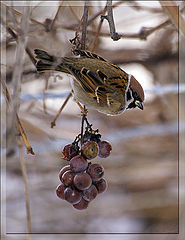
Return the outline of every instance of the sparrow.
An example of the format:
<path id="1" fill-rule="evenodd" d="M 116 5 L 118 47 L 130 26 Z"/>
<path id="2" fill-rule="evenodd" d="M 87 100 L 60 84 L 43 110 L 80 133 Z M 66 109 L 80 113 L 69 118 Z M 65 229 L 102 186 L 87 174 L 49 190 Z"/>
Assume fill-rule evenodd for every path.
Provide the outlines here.
<path id="1" fill-rule="evenodd" d="M 74 55 L 79 55 L 79 57 L 59 57 L 53 56 L 49 54 L 45 51 L 39 49 L 35 49 L 34 51 L 37 59 L 36 66 L 38 72 L 53 71 L 57 71 L 66 73 L 72 75 L 71 83 L 73 91 L 74 100 L 83 104 L 88 107 L 98 110 L 98 111 L 108 115 L 117 115 L 123 113 L 125 110 L 130 109 L 137 107 L 143 111 L 144 92 L 142 87 L 140 83 L 130 74 L 128 74 L 119 67 L 120 66 L 115 65 L 94 53 L 87 51 L 77 49 L 73 50 Z"/>

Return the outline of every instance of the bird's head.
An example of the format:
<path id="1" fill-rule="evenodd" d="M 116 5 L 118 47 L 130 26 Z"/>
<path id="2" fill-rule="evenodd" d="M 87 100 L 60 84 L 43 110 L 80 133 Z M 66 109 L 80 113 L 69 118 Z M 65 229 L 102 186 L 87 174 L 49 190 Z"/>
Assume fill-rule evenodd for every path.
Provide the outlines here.
<path id="1" fill-rule="evenodd" d="M 128 106 L 127 104 L 127 109 L 131 109 L 137 107 L 141 109 L 142 111 L 143 109 L 143 104 L 142 104 L 144 100 L 144 92 L 142 87 L 140 83 L 131 75 L 129 87 L 127 90 L 126 94 L 127 102 Z"/>

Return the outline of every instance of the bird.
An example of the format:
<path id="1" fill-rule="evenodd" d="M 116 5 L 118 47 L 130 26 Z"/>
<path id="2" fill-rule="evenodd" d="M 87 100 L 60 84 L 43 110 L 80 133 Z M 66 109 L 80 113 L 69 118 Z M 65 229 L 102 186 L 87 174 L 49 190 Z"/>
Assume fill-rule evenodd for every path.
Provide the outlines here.
<path id="1" fill-rule="evenodd" d="M 36 66 L 38 72 L 53 71 L 57 71 L 66 73 L 72 75 L 71 81 L 73 96 L 75 101 L 85 105 L 88 109 L 89 108 L 95 109 L 100 112 L 109 115 L 118 115 L 124 112 L 128 109 L 133 109 L 137 107 L 143 111 L 144 91 L 140 83 L 136 80 L 134 76 L 130 74 L 128 74 L 118 66 L 98 55 L 89 51 L 78 49 L 73 49 L 74 57 L 57 57 L 49 54 L 45 51 L 40 49 L 35 49 L 34 51 L 36 59 L 37 59 Z"/>

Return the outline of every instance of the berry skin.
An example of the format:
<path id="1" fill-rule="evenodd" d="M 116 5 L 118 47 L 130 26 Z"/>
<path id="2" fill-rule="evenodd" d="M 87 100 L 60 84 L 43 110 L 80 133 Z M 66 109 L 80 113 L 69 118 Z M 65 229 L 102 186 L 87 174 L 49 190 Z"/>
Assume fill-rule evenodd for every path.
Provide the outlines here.
<path id="1" fill-rule="evenodd" d="M 83 198 L 87 201 L 91 201 L 96 198 L 97 194 L 98 196 L 98 191 L 95 186 L 95 185 L 92 184 L 89 188 L 83 191 Z"/>
<path id="2" fill-rule="evenodd" d="M 98 154 L 98 144 L 96 142 L 92 141 L 87 141 L 89 142 L 85 142 L 82 146 L 82 154 L 85 158 L 90 159 L 91 159 L 95 158 Z"/>
<path id="3" fill-rule="evenodd" d="M 64 172 L 64 174 L 63 174 L 61 179 L 62 183 L 66 186 L 71 186 L 73 184 L 74 174 L 71 170 L 67 170 L 69 171 Z"/>
<path id="4" fill-rule="evenodd" d="M 94 184 L 96 187 L 98 191 L 98 193 L 103 193 L 107 188 L 107 183 L 105 179 L 103 177 L 102 179 L 98 180 L 100 181 L 94 182 Z"/>
<path id="5" fill-rule="evenodd" d="M 56 194 L 59 198 L 64 200 L 65 199 L 64 194 L 64 192 L 66 188 L 64 184 L 62 182 L 61 184 L 57 186 L 56 190 Z"/>
<path id="6" fill-rule="evenodd" d="M 80 202 L 81 198 L 82 198 L 82 194 L 78 191 L 74 189 L 70 188 L 72 187 L 67 187 L 64 192 L 64 197 L 66 201 L 72 204 L 78 204 L 76 203 Z"/>
<path id="7" fill-rule="evenodd" d="M 59 178 L 62 183 L 62 176 L 66 171 L 70 170 L 70 165 L 68 165 L 64 166 L 60 171 L 59 174 Z"/>
<path id="8" fill-rule="evenodd" d="M 70 167 L 72 171 L 76 173 L 77 172 L 81 172 L 85 170 L 86 170 L 87 166 L 88 166 L 88 162 L 87 161 L 83 156 L 78 155 L 74 157 L 70 160 Z"/>
<path id="9" fill-rule="evenodd" d="M 82 210 L 87 208 L 89 203 L 89 202 L 82 198 L 80 202 L 76 204 L 73 204 L 73 207 L 79 210 Z"/>
<path id="10" fill-rule="evenodd" d="M 98 164 L 91 164 L 88 168 L 87 172 L 91 177 L 93 181 L 97 181 L 101 179 L 104 174 L 104 169 L 102 165 Z"/>
<path id="11" fill-rule="evenodd" d="M 98 156 L 102 158 L 105 158 L 109 156 L 112 150 L 112 147 L 110 143 L 106 141 L 101 141 L 98 143 L 99 149 L 99 151 Z"/>
<path id="12" fill-rule="evenodd" d="M 77 173 L 74 178 L 73 182 L 75 187 L 80 190 L 84 190 L 89 188 L 91 186 L 92 182 L 92 180 L 89 174 L 85 173 Z"/>
<path id="13" fill-rule="evenodd" d="M 74 144 L 69 144 L 65 146 L 62 152 L 63 156 L 63 159 L 68 161 L 78 154 L 79 150 L 78 146 L 77 146 Z"/>

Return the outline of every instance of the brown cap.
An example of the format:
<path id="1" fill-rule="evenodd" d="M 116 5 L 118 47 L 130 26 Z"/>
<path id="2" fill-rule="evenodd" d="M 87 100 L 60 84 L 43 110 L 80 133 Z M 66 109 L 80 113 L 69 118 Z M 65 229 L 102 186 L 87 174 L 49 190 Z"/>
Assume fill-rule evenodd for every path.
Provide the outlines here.
<path id="1" fill-rule="evenodd" d="M 144 92 L 142 87 L 140 83 L 131 75 L 130 84 L 129 86 L 133 91 L 137 92 L 138 96 L 140 97 L 143 102 L 145 97 L 144 96 Z"/>

